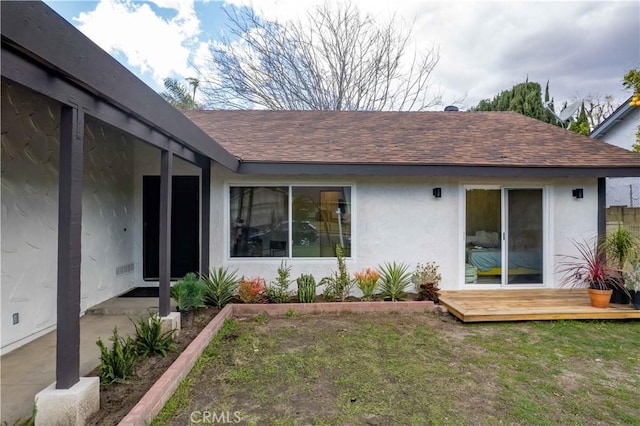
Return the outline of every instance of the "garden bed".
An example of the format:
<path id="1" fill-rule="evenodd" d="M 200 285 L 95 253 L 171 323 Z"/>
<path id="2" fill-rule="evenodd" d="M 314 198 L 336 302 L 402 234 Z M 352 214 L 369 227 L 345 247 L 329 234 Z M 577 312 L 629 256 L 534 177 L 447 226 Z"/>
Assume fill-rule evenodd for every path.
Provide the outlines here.
<path id="1" fill-rule="evenodd" d="M 296 303 L 284 304 L 231 304 L 226 306 L 202 331 L 165 371 L 159 367 L 156 370 L 156 378 L 155 385 L 150 379 L 144 380 L 145 385 L 136 392 L 137 398 L 141 397 L 139 390 L 148 390 L 120 424 L 127 425 L 142 424 L 149 423 L 162 408 L 167 400 L 171 396 L 182 380 L 189 372 L 197 359 L 223 324 L 225 319 L 235 315 L 242 316 L 263 313 L 272 316 L 286 316 L 325 312 L 335 313 L 346 312 L 423 312 L 427 310 L 436 310 L 436 306 L 431 302 L 404 301 L 406 302 L 376 302 L 318 303 L 300 304 Z M 123 410 L 119 410 L 113 419 L 122 418 Z M 136 378 L 128 382 L 137 387 L 139 382 Z M 130 402 L 133 398 L 127 395 L 126 399 Z M 128 392 L 126 386 L 122 392 Z M 117 406 L 117 402 L 113 401 L 113 405 Z"/>
<path id="2" fill-rule="evenodd" d="M 197 311 L 192 325 L 181 330 L 176 341 L 176 351 L 172 352 L 165 357 L 158 355 L 145 358 L 139 358 L 136 364 L 136 375 L 124 382 L 107 385 L 100 384 L 100 410 L 88 420 L 88 425 L 117 425 L 120 421 L 138 402 L 158 379 L 172 364 L 181 353 L 216 315 L 220 310 L 211 307 L 207 307 Z M 99 368 L 95 368 L 88 376 L 96 377 L 100 375 Z"/>

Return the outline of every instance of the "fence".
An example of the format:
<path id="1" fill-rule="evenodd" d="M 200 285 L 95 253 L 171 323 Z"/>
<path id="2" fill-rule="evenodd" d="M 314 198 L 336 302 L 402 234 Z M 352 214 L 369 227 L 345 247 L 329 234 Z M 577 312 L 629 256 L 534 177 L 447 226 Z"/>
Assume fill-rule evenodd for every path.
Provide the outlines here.
<path id="1" fill-rule="evenodd" d="M 618 226 L 621 226 L 629 231 L 635 236 L 640 239 L 640 208 L 634 207 L 615 206 L 607 208 L 606 221 L 607 219 L 606 230 L 607 234 L 609 234 L 617 229 Z"/>

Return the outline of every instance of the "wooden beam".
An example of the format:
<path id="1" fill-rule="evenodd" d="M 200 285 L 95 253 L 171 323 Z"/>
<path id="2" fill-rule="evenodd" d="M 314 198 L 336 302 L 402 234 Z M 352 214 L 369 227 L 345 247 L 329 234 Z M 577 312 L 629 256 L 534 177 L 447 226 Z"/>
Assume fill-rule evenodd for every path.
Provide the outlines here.
<path id="1" fill-rule="evenodd" d="M 11 50 L 6 50 L 3 45 L 2 54 L 2 77 L 29 90 L 50 98 L 65 105 L 81 107 L 85 114 L 108 124 L 160 149 L 172 149 L 176 155 L 194 164 L 198 161 L 196 153 L 191 149 L 172 140 L 165 134 L 125 112 L 49 72 Z"/>
<path id="2" fill-rule="evenodd" d="M 80 335 L 81 247 L 83 163 L 84 120 L 82 111 L 66 106 L 61 107 L 60 126 L 59 196 L 58 217 L 58 267 L 57 282 L 56 389 L 68 389 L 79 382 Z"/>
<path id="3" fill-rule="evenodd" d="M 171 151 L 163 150 L 161 154 L 160 196 L 159 228 L 159 312 L 160 316 L 167 316 L 170 311 L 170 289 L 171 267 L 171 224 L 172 192 L 172 173 L 173 155 Z"/>
<path id="4" fill-rule="evenodd" d="M 200 271 L 203 275 L 209 273 L 210 245 L 210 192 L 211 164 L 208 158 L 201 168 L 201 230 Z"/>
<path id="5" fill-rule="evenodd" d="M 2 44 L 14 48 L 47 69 L 51 74 L 65 79 L 84 91 L 92 94 L 146 124 L 159 129 L 168 136 L 232 170 L 237 170 L 239 161 L 180 112 L 174 108 L 152 89 L 145 84 L 126 68 L 43 2 L 2 1 L 0 17 L 1 21 Z"/>
<path id="6" fill-rule="evenodd" d="M 606 178 L 598 178 L 597 186 L 598 190 L 597 218 L 597 230 L 599 238 L 605 238 L 606 234 Z"/>

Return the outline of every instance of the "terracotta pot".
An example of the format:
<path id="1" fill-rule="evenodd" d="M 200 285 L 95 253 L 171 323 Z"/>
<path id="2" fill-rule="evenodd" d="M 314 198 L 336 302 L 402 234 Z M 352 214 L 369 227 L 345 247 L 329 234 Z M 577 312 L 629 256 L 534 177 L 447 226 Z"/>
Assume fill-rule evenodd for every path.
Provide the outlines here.
<path id="1" fill-rule="evenodd" d="M 612 289 L 604 290 L 590 289 L 588 291 L 590 298 L 592 307 L 603 308 L 608 307 L 611 297 L 612 293 Z"/>

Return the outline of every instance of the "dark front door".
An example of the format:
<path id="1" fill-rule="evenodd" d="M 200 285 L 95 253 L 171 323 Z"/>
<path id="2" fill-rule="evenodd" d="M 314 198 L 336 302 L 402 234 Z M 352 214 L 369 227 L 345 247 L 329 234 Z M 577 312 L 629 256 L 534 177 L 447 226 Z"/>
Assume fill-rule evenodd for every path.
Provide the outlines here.
<path id="1" fill-rule="evenodd" d="M 172 186 L 171 249 L 171 279 L 178 279 L 190 272 L 197 272 L 199 268 L 199 176 L 173 176 Z M 148 280 L 158 280 L 159 274 L 159 218 L 160 196 L 160 176 L 143 176 L 143 279 Z"/>

